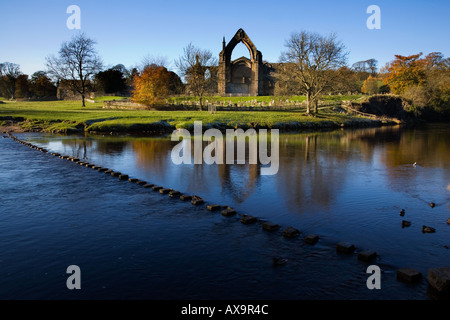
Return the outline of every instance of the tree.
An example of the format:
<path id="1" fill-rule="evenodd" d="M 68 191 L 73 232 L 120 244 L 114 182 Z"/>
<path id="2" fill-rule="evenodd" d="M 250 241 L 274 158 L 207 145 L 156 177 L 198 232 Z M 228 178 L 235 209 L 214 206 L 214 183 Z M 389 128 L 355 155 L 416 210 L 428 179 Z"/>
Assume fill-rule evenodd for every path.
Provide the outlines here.
<path id="1" fill-rule="evenodd" d="M 56 87 L 51 81 L 51 80 L 47 75 L 45 71 L 36 71 L 31 77 L 31 88 L 32 94 L 33 96 L 38 98 L 49 97 L 55 97 L 57 88 Z"/>
<path id="2" fill-rule="evenodd" d="M 347 52 L 345 52 L 345 47 L 341 42 L 337 41 L 335 33 L 327 36 L 323 36 L 317 33 L 303 31 L 299 33 L 293 33 L 286 43 L 287 51 L 283 52 L 280 58 L 281 62 L 289 64 L 290 68 L 285 68 L 289 73 L 284 75 L 292 80 L 306 94 L 307 100 L 307 115 L 311 114 L 311 106 L 314 105 L 314 113 L 318 113 L 318 101 L 328 83 L 334 81 L 326 73 L 331 70 L 336 70 L 346 64 L 346 60 Z"/>
<path id="3" fill-rule="evenodd" d="M 326 90 L 331 94 L 345 94 L 357 92 L 360 92 L 362 83 L 359 79 L 357 73 L 353 70 L 344 65 L 337 70 L 332 70 L 328 71 L 328 77 L 334 80 L 327 86 Z"/>
<path id="4" fill-rule="evenodd" d="M 351 68 L 355 71 L 357 72 L 364 73 L 369 73 L 373 75 L 375 75 L 377 70 L 378 61 L 377 60 L 372 58 L 372 59 L 365 60 L 363 61 L 359 61 L 353 64 Z"/>
<path id="5" fill-rule="evenodd" d="M 74 36 L 69 42 L 64 42 L 59 50 L 58 57 L 52 56 L 47 57 L 46 62 L 49 74 L 59 81 L 64 80 L 69 80 L 73 91 L 78 92 L 82 98 L 82 106 L 85 107 L 85 97 L 89 90 L 89 85 L 92 78 L 102 69 L 102 62 L 95 49 L 94 50 L 95 41 L 89 38 L 83 33 Z"/>
<path id="6" fill-rule="evenodd" d="M 450 116 L 450 59 L 445 57 L 439 52 L 432 52 L 425 57 L 420 59 L 422 53 L 408 56 L 395 55 L 395 60 L 387 64 L 383 70 L 384 84 L 389 86 L 392 92 L 401 95 L 412 102 L 414 106 L 419 108 L 419 113 L 423 111 L 429 114 L 434 113 L 433 118 L 440 119 L 444 116 Z"/>
<path id="7" fill-rule="evenodd" d="M 98 83 L 98 86 L 106 93 L 112 93 L 121 92 L 125 91 L 127 87 L 126 84 L 126 80 L 122 71 L 113 68 L 107 69 L 109 70 L 99 72 L 95 77 Z"/>
<path id="8" fill-rule="evenodd" d="M 0 64 L 0 78 L 1 86 L 6 95 L 8 95 L 10 99 L 16 99 L 16 83 L 18 79 L 22 74 L 20 70 L 20 66 L 17 64 L 9 62 L 5 62 Z"/>
<path id="9" fill-rule="evenodd" d="M 191 42 L 184 49 L 184 54 L 175 62 L 181 74 L 187 83 L 187 90 L 199 98 L 199 104 L 200 112 L 203 108 L 203 98 L 206 93 L 210 93 L 216 91 L 217 87 L 214 88 L 215 84 L 214 78 L 211 75 L 211 69 L 217 66 L 217 59 L 213 57 L 212 51 L 207 50 L 203 50 L 194 46 Z"/>
<path id="10" fill-rule="evenodd" d="M 150 105 L 158 105 L 162 103 L 164 99 L 170 94 L 169 85 L 171 74 L 165 67 L 156 65 L 149 65 L 139 74 L 134 77 L 134 88 L 132 92 L 132 100 L 135 102 Z"/>
<path id="11" fill-rule="evenodd" d="M 15 94 L 17 98 L 28 98 L 30 93 L 30 87 L 28 77 L 28 75 L 24 74 L 22 74 L 17 77 L 17 79 L 15 83 Z"/>
<path id="12" fill-rule="evenodd" d="M 378 79 L 370 75 L 364 82 L 362 88 L 361 87 L 361 92 L 372 95 L 378 93 Z"/>
<path id="13" fill-rule="evenodd" d="M 395 55 L 396 59 L 386 65 L 383 71 L 385 75 L 383 82 L 389 86 L 392 93 L 399 94 L 403 94 L 407 87 L 424 84 L 425 78 L 425 64 L 424 60 L 418 58 L 423 54 L 421 53 L 408 56 Z"/>

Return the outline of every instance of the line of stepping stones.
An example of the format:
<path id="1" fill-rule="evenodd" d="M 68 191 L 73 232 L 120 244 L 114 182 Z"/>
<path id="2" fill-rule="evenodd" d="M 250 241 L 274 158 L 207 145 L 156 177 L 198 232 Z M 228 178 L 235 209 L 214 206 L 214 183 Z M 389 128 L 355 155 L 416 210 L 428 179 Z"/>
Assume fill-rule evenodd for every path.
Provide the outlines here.
<path id="1" fill-rule="evenodd" d="M 168 194 L 172 199 L 177 197 L 182 201 L 190 201 L 192 205 L 204 205 L 205 201 L 200 196 L 194 195 L 184 194 L 179 191 L 150 183 L 146 181 L 135 178 L 131 178 L 126 174 L 83 161 L 78 158 L 51 152 L 43 148 L 21 140 L 7 132 L 8 136 L 3 136 L 3 138 L 9 137 L 18 142 L 31 148 L 78 164 L 118 178 L 121 180 L 125 180 L 159 192 L 161 194 Z M 281 228 L 278 224 L 261 220 L 254 216 L 246 214 L 239 214 L 232 207 L 215 204 L 207 204 L 206 209 L 210 211 L 221 211 L 221 214 L 226 217 L 231 217 L 236 215 L 240 216 L 240 222 L 247 225 L 258 222 L 262 224 L 262 229 L 266 231 L 277 231 Z M 428 281 L 432 284 L 437 284 L 434 288 L 440 292 L 450 293 L 450 268 L 446 267 L 429 269 L 428 276 Z M 422 273 L 412 268 L 403 268 L 397 270 L 397 280 L 408 283 L 414 283 L 422 280 Z M 342 254 L 353 254 L 356 248 L 354 244 L 346 242 L 340 242 L 336 244 L 336 252 Z M 377 253 L 372 250 L 363 250 L 357 253 L 357 260 L 365 262 L 369 262 L 373 260 L 377 257 Z M 295 238 L 299 236 L 301 232 L 295 228 L 291 226 L 284 228 L 282 233 L 285 238 Z M 304 242 L 308 244 L 313 245 L 319 241 L 320 237 L 315 234 L 309 234 L 303 238 Z M 287 259 L 277 257 L 273 259 L 273 264 L 277 266 L 286 264 Z M 432 233 L 436 231 L 434 228 L 423 226 L 422 232 Z M 402 227 L 410 226 L 410 222 L 403 220 Z M 404 216 L 405 212 L 403 208 L 399 216 Z M 446 222 L 450 225 L 450 217 Z M 434 202 L 429 205 L 434 208 Z"/>

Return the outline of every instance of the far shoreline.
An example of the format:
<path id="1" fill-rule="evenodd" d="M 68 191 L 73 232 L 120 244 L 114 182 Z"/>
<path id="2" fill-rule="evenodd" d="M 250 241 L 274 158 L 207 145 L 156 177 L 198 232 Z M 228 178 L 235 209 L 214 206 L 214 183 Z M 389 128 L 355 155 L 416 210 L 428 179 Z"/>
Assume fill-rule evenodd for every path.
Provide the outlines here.
<path id="1" fill-rule="evenodd" d="M 280 133 L 285 133 L 318 132 L 326 130 L 366 128 L 374 128 L 386 126 L 394 126 L 407 124 L 404 122 L 393 120 L 379 120 L 363 118 L 355 118 L 355 119 L 339 122 L 325 120 L 312 122 L 304 121 L 299 121 L 277 122 L 271 126 L 254 124 L 253 126 L 248 124 L 243 123 L 242 125 L 233 127 L 221 122 L 208 123 L 204 123 L 204 130 L 214 128 L 224 132 L 228 129 L 241 129 L 246 130 L 252 128 L 256 130 L 263 129 L 271 130 L 278 129 Z M 65 134 L 76 134 L 111 135 L 130 134 L 157 135 L 166 134 L 178 129 L 182 129 L 163 121 L 152 123 L 133 123 L 126 126 L 116 126 L 110 127 L 105 130 L 85 130 L 81 128 L 64 131 L 50 132 L 45 126 L 39 127 L 27 128 L 22 126 L 27 120 L 20 121 L 6 120 L 6 125 L 0 125 L 0 130 L 3 134 L 8 133 L 25 133 L 29 132 L 42 133 Z M 193 134 L 193 124 L 184 128 Z"/>

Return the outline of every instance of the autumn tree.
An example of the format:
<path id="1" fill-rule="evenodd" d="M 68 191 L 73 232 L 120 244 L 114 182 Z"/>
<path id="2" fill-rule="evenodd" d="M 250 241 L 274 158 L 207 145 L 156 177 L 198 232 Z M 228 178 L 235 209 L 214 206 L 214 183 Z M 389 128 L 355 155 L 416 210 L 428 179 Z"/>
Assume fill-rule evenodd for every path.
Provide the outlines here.
<path id="1" fill-rule="evenodd" d="M 303 31 L 299 33 L 293 33 L 287 41 L 285 45 L 287 50 L 281 54 L 280 60 L 286 67 L 282 70 L 283 76 L 289 79 L 297 85 L 301 91 L 305 93 L 307 98 L 307 108 L 306 113 L 311 115 L 311 107 L 314 106 L 314 113 L 318 113 L 318 101 L 328 83 L 332 82 L 330 70 L 336 70 L 345 65 L 347 53 L 343 44 L 338 41 L 335 34 L 324 36 L 317 33 Z"/>
<path id="2" fill-rule="evenodd" d="M 0 63 L 0 84 L 3 94 L 7 97 L 11 99 L 16 99 L 16 83 L 22 74 L 20 70 L 20 66 L 17 64 L 9 62 Z"/>
<path id="3" fill-rule="evenodd" d="M 361 87 L 361 92 L 366 94 L 370 94 L 370 95 L 378 93 L 378 80 L 376 77 L 372 77 L 371 74 L 364 82 L 362 88 Z"/>
<path id="4" fill-rule="evenodd" d="M 389 86 L 392 92 L 398 94 L 411 101 L 417 107 L 421 108 L 422 111 L 427 108 L 440 115 L 450 115 L 450 59 L 445 57 L 439 52 L 432 52 L 425 57 L 420 59 L 422 53 L 409 56 L 395 55 L 396 59 L 383 68 L 383 80 L 385 84 Z"/>
<path id="5" fill-rule="evenodd" d="M 83 33 L 82 33 L 75 36 L 68 42 L 63 43 L 58 53 L 58 56 L 48 56 L 46 59 L 46 65 L 48 69 L 48 73 L 58 81 L 69 80 L 72 90 L 80 94 L 82 98 L 82 106 L 85 107 L 85 98 L 90 90 L 90 83 L 93 78 L 102 68 L 102 62 L 94 46 L 96 42 L 88 37 Z"/>
<path id="6" fill-rule="evenodd" d="M 425 78 L 425 74 L 424 61 L 419 57 L 423 54 L 421 53 L 408 56 L 395 55 L 396 59 L 386 65 L 383 71 L 386 75 L 383 80 L 384 84 L 388 84 L 393 94 L 400 94 L 404 93 L 407 87 L 424 84 Z"/>
<path id="7" fill-rule="evenodd" d="M 170 93 L 169 85 L 171 76 L 170 72 L 164 67 L 153 64 L 145 67 L 143 71 L 134 77 L 134 88 L 132 92 L 132 100 L 137 103 L 148 105 L 161 105 Z"/>
<path id="8" fill-rule="evenodd" d="M 184 54 L 175 62 L 182 76 L 184 77 L 187 84 L 187 90 L 194 95 L 198 97 L 200 112 L 203 108 L 203 99 L 206 93 L 217 92 L 217 84 L 212 76 L 211 70 L 217 70 L 217 59 L 213 57 L 212 51 L 207 50 L 203 50 L 194 46 L 192 42 L 184 48 Z"/>

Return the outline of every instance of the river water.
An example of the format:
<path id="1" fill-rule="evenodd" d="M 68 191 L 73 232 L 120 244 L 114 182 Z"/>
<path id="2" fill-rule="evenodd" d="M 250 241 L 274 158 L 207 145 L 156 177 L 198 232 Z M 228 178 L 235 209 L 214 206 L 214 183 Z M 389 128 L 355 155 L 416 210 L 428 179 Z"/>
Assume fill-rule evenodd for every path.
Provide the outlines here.
<path id="1" fill-rule="evenodd" d="M 18 138 L 55 152 L 70 156 L 184 193 L 201 196 L 207 204 L 227 205 L 235 208 L 239 215 L 229 217 L 157 192 L 27 147 L 7 138 L 0 139 L 0 274 L 0 299 L 221 299 L 313 300 L 356 299 L 430 299 L 426 278 L 428 268 L 450 266 L 450 189 L 450 125 L 428 125 L 418 127 L 389 127 L 309 133 L 281 134 L 279 141 L 279 172 L 274 175 L 262 175 L 259 165 L 173 164 L 170 152 L 177 142 L 170 141 L 170 137 L 102 136 L 70 136 L 34 133 L 15 134 Z M 423 279 L 414 285 L 396 280 L 396 269 L 413 268 L 423 273 Z M 280 229 L 273 232 L 263 230 L 260 222 L 248 226 L 239 222 L 240 214 L 248 214 L 280 225 Z M 66 285 L 69 265 L 78 265 L 81 271 L 81 290 L 69 290 Z M 381 268 L 381 289 L 369 290 L 366 283 L 370 263 Z M 336 253 L 336 244 L 342 241 L 353 243 L 357 250 L 352 254 Z M 367 249 L 376 251 L 377 257 L 369 262 L 358 261 L 357 253 Z M 282 230 L 290 225 L 302 232 L 298 238 L 284 238 Z M 303 242 L 303 236 L 315 234 L 321 238 L 314 246 Z M 277 266 L 273 264 L 273 257 L 285 258 L 286 264 Z M 436 233 L 422 233 L 423 224 L 435 228 Z M 411 221 L 410 227 L 402 227 L 402 220 Z M 402 208 L 406 211 L 403 217 L 398 214 Z"/>

